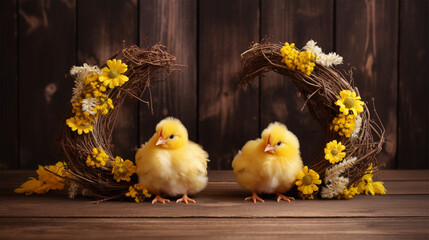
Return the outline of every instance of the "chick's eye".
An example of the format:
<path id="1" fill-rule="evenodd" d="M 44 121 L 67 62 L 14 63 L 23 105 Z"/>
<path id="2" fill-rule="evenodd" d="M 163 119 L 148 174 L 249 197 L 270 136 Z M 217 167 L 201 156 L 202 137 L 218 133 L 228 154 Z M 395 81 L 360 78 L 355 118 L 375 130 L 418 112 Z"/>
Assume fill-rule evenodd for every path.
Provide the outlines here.
<path id="1" fill-rule="evenodd" d="M 172 135 L 169 136 L 170 139 L 173 139 L 174 137 L 173 133 Z"/>
<path id="2" fill-rule="evenodd" d="M 281 145 L 281 141 L 280 140 L 277 144 L 277 146 L 280 146 Z"/>

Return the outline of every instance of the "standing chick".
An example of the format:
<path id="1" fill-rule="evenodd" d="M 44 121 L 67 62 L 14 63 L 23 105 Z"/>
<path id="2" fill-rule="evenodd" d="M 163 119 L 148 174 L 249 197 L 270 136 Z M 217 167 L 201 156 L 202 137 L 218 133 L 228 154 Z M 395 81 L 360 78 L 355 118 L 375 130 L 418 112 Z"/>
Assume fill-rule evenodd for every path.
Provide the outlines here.
<path id="1" fill-rule="evenodd" d="M 277 194 L 277 201 L 283 200 L 289 202 L 295 198 L 282 195 L 293 187 L 298 174 L 303 169 L 303 163 L 300 155 L 299 142 L 296 136 L 286 128 L 286 126 L 278 122 L 273 122 L 262 133 L 262 139 L 259 138 L 255 140 L 248 141 L 235 157 L 232 163 L 234 174 L 240 186 L 246 190 L 250 191 L 254 194 L 244 200 L 252 200 L 255 204 L 256 201 L 265 202 L 256 194 L 260 193 Z"/>
<path id="2" fill-rule="evenodd" d="M 195 203 L 195 201 L 186 195 L 201 192 L 206 187 L 208 179 L 207 176 L 207 168 L 208 154 L 198 145 L 189 140 L 187 130 L 179 120 L 171 117 L 168 117 L 157 124 L 155 133 L 150 140 L 139 149 L 136 154 L 136 164 L 137 168 L 136 172 L 139 179 L 139 183 L 148 189 L 148 191 L 156 195 L 151 204 L 158 202 L 164 203 L 171 201 L 163 198 L 159 195 L 164 194 L 171 196 L 184 195 L 175 202 Z"/>

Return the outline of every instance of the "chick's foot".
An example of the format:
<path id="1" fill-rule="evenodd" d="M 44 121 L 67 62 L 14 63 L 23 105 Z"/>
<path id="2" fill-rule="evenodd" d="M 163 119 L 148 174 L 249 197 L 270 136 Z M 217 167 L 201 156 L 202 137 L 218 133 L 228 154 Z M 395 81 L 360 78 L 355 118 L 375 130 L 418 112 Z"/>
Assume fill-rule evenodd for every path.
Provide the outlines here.
<path id="1" fill-rule="evenodd" d="M 279 193 L 277 193 L 277 202 L 281 202 L 279 201 L 283 200 L 287 202 L 290 202 L 292 200 L 296 200 L 292 197 L 288 197 L 283 195 Z"/>
<path id="2" fill-rule="evenodd" d="M 176 203 L 183 202 L 187 204 L 190 202 L 193 203 L 197 202 L 196 201 L 188 197 L 187 194 L 184 194 L 182 198 L 177 199 Z"/>
<path id="3" fill-rule="evenodd" d="M 252 196 L 245 198 L 245 201 L 250 200 L 252 200 L 255 204 L 257 201 L 260 202 L 264 203 L 264 200 L 259 197 L 256 192 L 253 192 Z"/>
<path id="4" fill-rule="evenodd" d="M 159 202 L 165 204 L 166 202 L 170 202 L 170 200 L 162 198 L 162 197 L 159 196 L 161 195 L 155 195 L 157 196 L 153 199 L 152 204 L 153 204 L 157 202 Z"/>

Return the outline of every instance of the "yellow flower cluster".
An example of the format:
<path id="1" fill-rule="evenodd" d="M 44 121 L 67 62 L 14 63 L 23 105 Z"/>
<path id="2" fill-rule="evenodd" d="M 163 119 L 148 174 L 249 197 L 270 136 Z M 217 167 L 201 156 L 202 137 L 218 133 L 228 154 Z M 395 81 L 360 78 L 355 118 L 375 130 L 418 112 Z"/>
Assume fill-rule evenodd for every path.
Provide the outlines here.
<path id="1" fill-rule="evenodd" d="M 345 136 L 348 138 L 350 137 L 354 130 L 356 125 L 356 117 L 353 115 L 349 115 L 339 114 L 339 116 L 334 118 L 332 122 L 332 124 L 330 128 L 331 130 L 335 130 L 341 136 Z"/>
<path id="2" fill-rule="evenodd" d="M 316 57 L 317 56 L 309 51 L 303 51 L 301 52 L 295 48 L 295 43 L 289 44 L 287 41 L 283 47 L 282 47 L 280 51 L 283 57 L 282 62 L 286 64 L 289 68 L 293 70 L 297 69 L 303 73 L 307 75 L 311 75 L 311 73 L 314 69 Z"/>
<path id="3" fill-rule="evenodd" d="M 138 183 L 139 184 L 134 184 L 134 186 L 130 186 L 129 189 L 129 190 L 126 194 L 127 198 L 128 197 L 134 198 L 135 202 L 140 202 L 147 198 L 151 197 L 151 195 L 147 190 L 147 189 L 142 186 L 142 185 Z"/>
<path id="4" fill-rule="evenodd" d="M 295 184 L 298 186 L 298 190 L 303 194 L 307 196 L 302 196 L 304 200 L 305 199 L 314 199 L 314 196 L 308 196 L 314 194 L 312 193 L 318 191 L 318 186 L 316 186 L 321 184 L 321 179 L 320 181 L 319 176 L 314 170 L 310 169 L 306 166 L 305 166 L 300 173 L 299 173 Z"/>
<path id="5" fill-rule="evenodd" d="M 354 187 L 352 186 L 348 188 L 345 188 L 342 194 L 338 196 L 338 199 L 350 199 L 354 197 L 355 195 L 359 195 L 359 192 L 357 187 Z"/>
<path id="6" fill-rule="evenodd" d="M 134 174 L 136 170 L 136 166 L 129 160 L 125 160 L 125 161 L 120 157 L 118 155 L 112 165 L 112 174 L 114 174 L 114 178 L 119 182 L 122 180 L 129 182 L 130 180 L 130 176 Z"/>
<path id="7" fill-rule="evenodd" d="M 74 101 L 72 102 L 73 112 L 74 116 L 66 120 L 66 124 L 74 131 L 77 131 L 80 136 L 83 133 L 88 133 L 93 130 L 94 121 L 101 115 L 106 115 L 110 110 L 114 108 L 112 100 L 108 96 L 107 89 L 106 87 L 112 88 L 123 85 L 124 83 L 128 81 L 128 77 L 122 74 L 127 71 L 127 65 L 118 60 L 115 59 L 107 61 L 108 67 L 103 68 L 102 73 L 98 72 L 95 67 L 85 66 L 82 71 L 84 73 L 80 80 L 76 79 L 79 86 L 75 92 L 78 96 L 73 96 Z"/>
<path id="8" fill-rule="evenodd" d="M 358 184 L 357 188 L 359 193 L 364 193 L 367 195 L 371 194 L 372 195 L 378 194 L 382 195 L 386 194 L 386 190 L 383 184 L 385 183 L 381 182 L 373 182 L 372 178 L 373 176 L 373 174 L 365 174 L 362 178 L 360 183 Z"/>
<path id="9" fill-rule="evenodd" d="M 342 161 L 346 154 L 347 153 L 343 152 L 345 150 L 345 146 L 341 144 L 341 142 L 336 143 L 338 142 L 335 139 L 327 144 L 324 150 L 325 155 L 325 159 L 329 161 L 332 164 Z"/>
<path id="10" fill-rule="evenodd" d="M 65 179 L 63 177 L 67 176 L 64 163 L 59 161 L 56 165 L 40 166 L 36 172 L 38 174 L 38 178 L 31 178 L 20 186 L 20 187 L 15 189 L 14 192 L 20 194 L 25 193 L 26 195 L 30 195 L 34 193 L 37 194 L 42 194 L 46 193 L 50 190 L 63 190 L 64 186 Z M 57 175 L 53 174 L 56 173 Z"/>
<path id="11" fill-rule="evenodd" d="M 335 103 L 339 108 L 340 114 L 332 120 L 332 123 L 330 129 L 336 131 L 341 136 L 346 136 L 348 139 L 352 134 L 356 127 L 356 119 L 359 113 L 363 112 L 363 107 L 364 103 L 361 101 L 359 96 L 356 96 L 356 93 L 349 90 L 344 90 L 340 92 L 341 99 L 338 99 Z"/>
<path id="12" fill-rule="evenodd" d="M 87 166 L 94 168 L 98 168 L 101 166 L 105 166 L 109 158 L 109 157 L 104 151 L 102 148 L 93 148 L 92 150 L 92 154 L 90 155 L 88 155 L 86 162 Z"/>

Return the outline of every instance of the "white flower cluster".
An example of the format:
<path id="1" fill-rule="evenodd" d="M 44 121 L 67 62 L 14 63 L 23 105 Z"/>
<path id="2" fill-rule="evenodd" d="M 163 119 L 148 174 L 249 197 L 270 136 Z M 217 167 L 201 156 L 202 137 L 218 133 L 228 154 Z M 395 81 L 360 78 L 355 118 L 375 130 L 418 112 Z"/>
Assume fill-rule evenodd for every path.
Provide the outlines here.
<path id="1" fill-rule="evenodd" d="M 84 98 L 82 102 L 82 110 L 86 111 L 87 112 L 92 115 L 95 115 L 96 113 L 93 109 L 97 104 L 98 103 L 98 99 L 94 98 Z"/>
<path id="2" fill-rule="evenodd" d="M 75 86 L 73 89 L 73 95 L 70 102 L 74 102 L 78 96 L 80 96 L 83 90 L 85 77 L 93 73 L 102 74 L 102 70 L 97 66 L 91 66 L 84 62 L 83 66 L 73 66 L 70 71 L 70 74 L 75 77 Z"/>
<path id="3" fill-rule="evenodd" d="M 357 159 L 356 157 L 352 157 L 347 159 L 346 159 L 339 163 L 327 169 L 325 173 L 325 177 L 324 182 L 326 186 L 322 188 L 321 192 L 321 196 L 324 198 L 333 198 L 337 196 L 343 192 L 349 182 L 349 179 L 345 177 L 340 176 L 345 170 L 351 168 L 354 164 L 354 163 Z"/>
<path id="4" fill-rule="evenodd" d="M 317 47 L 317 42 L 311 40 L 306 43 L 306 44 L 303 49 L 312 53 L 316 55 L 316 63 L 326 67 L 330 67 L 334 65 L 338 65 L 343 63 L 343 58 L 337 54 L 333 52 L 332 52 L 328 54 L 323 53 L 322 49 L 318 46 Z"/>
<path id="5" fill-rule="evenodd" d="M 362 117 L 358 114 L 355 120 L 355 127 L 351 135 L 352 140 L 353 139 L 357 137 L 360 131 L 362 123 Z"/>

